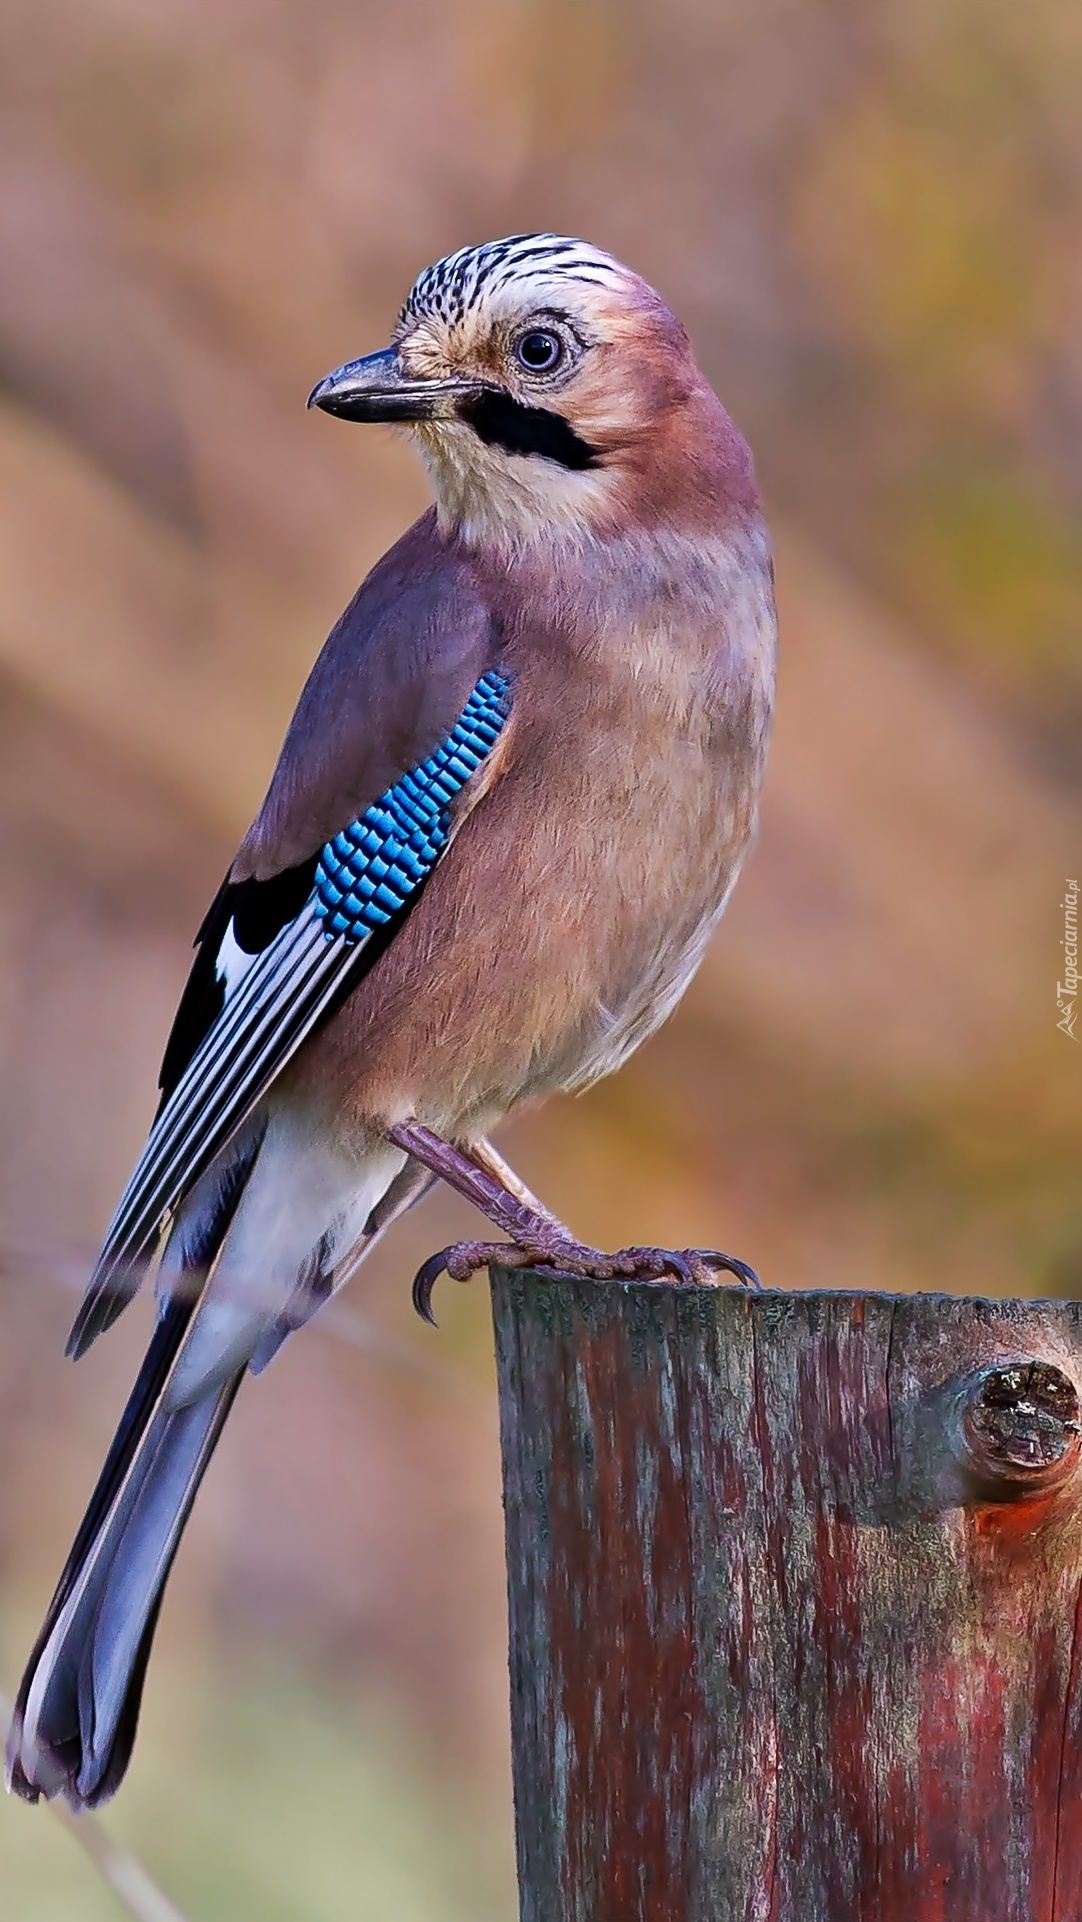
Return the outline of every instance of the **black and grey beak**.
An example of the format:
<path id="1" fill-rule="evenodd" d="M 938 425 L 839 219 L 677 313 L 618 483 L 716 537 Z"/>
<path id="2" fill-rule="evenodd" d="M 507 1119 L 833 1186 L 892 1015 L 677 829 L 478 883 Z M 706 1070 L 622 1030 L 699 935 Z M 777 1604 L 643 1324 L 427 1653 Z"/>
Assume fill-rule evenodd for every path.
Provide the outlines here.
<path id="1" fill-rule="evenodd" d="M 367 422 L 411 422 L 455 418 L 464 402 L 477 401 L 486 391 L 482 382 L 464 379 L 417 379 L 406 374 L 394 349 L 386 349 L 345 364 L 330 373 L 314 387 L 306 403 L 344 419 Z"/>

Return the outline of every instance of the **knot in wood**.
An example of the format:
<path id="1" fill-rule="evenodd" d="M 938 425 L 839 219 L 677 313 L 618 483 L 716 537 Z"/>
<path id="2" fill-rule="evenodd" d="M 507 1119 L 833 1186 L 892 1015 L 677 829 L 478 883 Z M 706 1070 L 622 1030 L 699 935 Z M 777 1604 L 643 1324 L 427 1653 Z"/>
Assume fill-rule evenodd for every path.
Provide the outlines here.
<path id="1" fill-rule="evenodd" d="M 960 1433 L 964 1462 L 983 1491 L 1007 1499 L 1045 1492 L 1065 1481 L 1078 1465 L 1082 1427 L 1078 1391 L 1068 1376 L 1051 1362 L 1030 1359 L 983 1370 L 971 1377 L 962 1395 Z"/>

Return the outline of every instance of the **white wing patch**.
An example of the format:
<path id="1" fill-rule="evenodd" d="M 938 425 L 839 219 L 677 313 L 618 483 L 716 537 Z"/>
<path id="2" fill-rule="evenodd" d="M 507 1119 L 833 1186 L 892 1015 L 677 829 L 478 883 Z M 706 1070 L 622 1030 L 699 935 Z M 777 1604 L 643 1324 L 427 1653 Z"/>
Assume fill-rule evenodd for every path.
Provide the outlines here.
<path id="1" fill-rule="evenodd" d="M 225 985 L 227 1007 L 231 994 L 235 991 L 258 958 L 257 954 L 251 953 L 240 947 L 234 934 L 234 922 L 231 918 L 215 961 L 215 975 Z"/>

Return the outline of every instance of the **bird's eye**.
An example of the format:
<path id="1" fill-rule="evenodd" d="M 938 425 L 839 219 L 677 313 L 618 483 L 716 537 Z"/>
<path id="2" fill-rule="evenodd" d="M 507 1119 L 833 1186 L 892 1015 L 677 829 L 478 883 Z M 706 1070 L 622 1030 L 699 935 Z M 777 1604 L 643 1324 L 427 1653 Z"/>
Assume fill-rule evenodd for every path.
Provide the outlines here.
<path id="1" fill-rule="evenodd" d="M 514 352 L 517 359 L 527 371 L 535 373 L 552 371 L 558 366 L 563 356 L 563 344 L 558 335 L 547 330 L 534 329 L 524 334 L 515 344 Z"/>

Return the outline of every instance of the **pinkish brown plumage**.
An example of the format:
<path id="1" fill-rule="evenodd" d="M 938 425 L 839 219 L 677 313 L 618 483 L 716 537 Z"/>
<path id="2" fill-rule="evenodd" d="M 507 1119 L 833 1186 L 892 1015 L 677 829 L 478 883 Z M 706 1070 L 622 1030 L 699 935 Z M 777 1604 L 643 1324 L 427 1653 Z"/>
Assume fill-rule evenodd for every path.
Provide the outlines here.
<path id="1" fill-rule="evenodd" d="M 560 564 L 519 568 L 513 581 L 481 577 L 478 589 L 503 607 L 503 659 L 515 680 L 516 702 L 489 791 L 469 812 L 420 901 L 383 959 L 287 1073 L 316 1100 L 333 1088 L 333 1104 L 373 1131 L 411 1115 L 456 1138 L 487 1132 L 521 1096 L 584 1085 L 610 1070 L 665 1017 L 691 974 L 751 837 L 764 748 L 770 665 L 769 597 L 762 540 L 742 514 L 725 538 L 696 543 L 693 555 L 677 536 L 638 555 L 631 535 L 620 592 L 613 593 L 610 544 L 575 555 L 560 593 Z M 439 535 L 429 521 L 428 577 L 438 579 Z M 417 978 L 427 979 L 423 1007 L 415 1005 Z"/>
<path id="2" fill-rule="evenodd" d="M 646 1250 L 608 1258 L 578 1245 L 488 1147 L 486 1134 L 523 1097 L 583 1086 L 614 1069 L 671 1011 L 701 958 L 753 835 L 774 683 L 774 616 L 769 553 L 747 448 L 697 368 L 684 329 L 645 282 L 596 249 L 548 234 L 463 250 L 419 277 L 388 350 L 336 370 L 311 398 L 346 418 L 399 420 L 414 434 L 432 475 L 437 502 L 372 572 L 331 636 L 302 696 L 267 797 L 208 916 L 163 1067 L 163 1105 L 108 1236 L 72 1337 L 76 1353 L 114 1318 L 159 1252 L 159 1328 L 25 1676 L 9 1747 L 9 1783 L 23 1795 L 65 1793 L 77 1807 L 103 1800 L 126 1769 L 161 1587 L 201 1475 L 245 1369 L 261 1367 L 437 1172 L 457 1185 L 518 1243 L 518 1258 L 607 1274 L 687 1261 Z M 463 1274 L 486 1250 L 468 1243 L 437 1260 Z"/>

